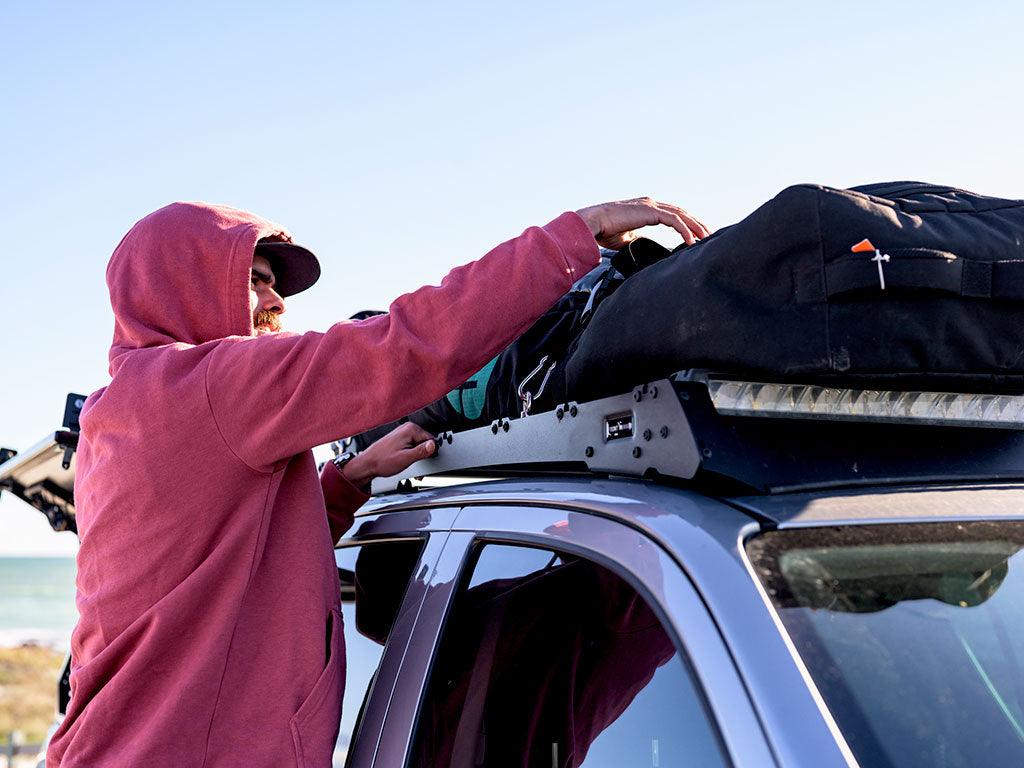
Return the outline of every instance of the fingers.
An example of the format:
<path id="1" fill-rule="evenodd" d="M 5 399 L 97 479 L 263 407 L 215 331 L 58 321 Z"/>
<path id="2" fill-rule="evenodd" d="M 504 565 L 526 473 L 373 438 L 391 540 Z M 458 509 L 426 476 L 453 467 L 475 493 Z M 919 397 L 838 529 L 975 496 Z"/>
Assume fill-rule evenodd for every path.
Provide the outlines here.
<path id="1" fill-rule="evenodd" d="M 659 223 L 670 225 L 682 235 L 687 244 L 692 244 L 696 240 L 709 236 L 710 232 L 703 223 L 680 207 L 672 204 L 660 202 L 645 198 L 645 203 L 670 216 L 671 221 L 659 220 Z M 688 234 L 692 236 L 693 240 L 689 239 Z"/>
<path id="2" fill-rule="evenodd" d="M 410 421 L 403 424 L 396 428 L 391 434 L 407 447 L 415 446 L 425 441 L 432 441 L 434 436 L 418 425 Z"/>
<path id="3" fill-rule="evenodd" d="M 676 213 L 687 225 L 690 230 L 699 238 L 703 238 L 710 235 L 710 230 L 698 219 L 680 207 L 672 204 L 659 202 L 657 205 L 662 208 Z"/>
<path id="4" fill-rule="evenodd" d="M 680 234 L 687 245 L 691 245 L 695 243 L 698 237 L 685 220 L 676 212 L 659 207 L 652 208 L 656 213 L 658 223 L 671 227 Z"/>
<path id="5" fill-rule="evenodd" d="M 696 242 L 697 236 L 679 214 L 648 198 L 644 198 L 634 204 L 636 208 L 636 212 L 641 218 L 631 221 L 631 226 L 649 226 L 662 225 L 669 226 L 682 236 L 687 245 L 691 245 Z M 629 233 L 633 236 L 628 239 L 635 239 L 635 234 Z"/>
<path id="6" fill-rule="evenodd" d="M 608 203 L 583 209 L 577 212 L 588 225 L 601 246 L 619 250 L 637 237 L 633 230 L 644 226 L 665 225 L 677 231 L 686 244 L 690 245 L 710 234 L 708 228 L 696 218 L 678 206 L 657 201 L 648 196 L 614 203 Z"/>
<path id="7" fill-rule="evenodd" d="M 437 450 L 437 445 L 432 437 L 427 440 L 399 450 L 394 456 L 396 465 L 393 474 L 402 471 L 418 461 L 429 458 L 435 454 Z"/>
<path id="8" fill-rule="evenodd" d="M 437 451 L 437 445 L 432 437 L 419 444 L 413 449 L 417 455 L 417 460 L 430 457 Z"/>
<path id="9" fill-rule="evenodd" d="M 433 455 L 437 449 L 437 444 L 434 436 L 418 425 L 411 422 L 407 422 L 396 429 L 395 433 L 401 432 L 401 441 L 397 450 L 403 454 L 410 464 L 416 461 Z"/>

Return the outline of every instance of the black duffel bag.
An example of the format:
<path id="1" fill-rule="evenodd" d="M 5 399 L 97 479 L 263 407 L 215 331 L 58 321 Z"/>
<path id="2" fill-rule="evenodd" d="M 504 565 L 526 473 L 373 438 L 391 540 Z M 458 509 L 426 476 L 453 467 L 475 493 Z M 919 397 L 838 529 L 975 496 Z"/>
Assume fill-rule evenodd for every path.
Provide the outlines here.
<path id="1" fill-rule="evenodd" d="M 773 378 L 955 378 L 976 382 L 1011 380 L 1024 374 L 1024 203 L 918 182 L 889 182 L 844 190 L 815 185 L 798 185 L 786 189 L 742 221 L 673 254 L 630 280 L 600 306 L 566 358 L 565 385 L 568 396 L 582 400 L 613 394 L 682 369 L 696 368 Z"/>

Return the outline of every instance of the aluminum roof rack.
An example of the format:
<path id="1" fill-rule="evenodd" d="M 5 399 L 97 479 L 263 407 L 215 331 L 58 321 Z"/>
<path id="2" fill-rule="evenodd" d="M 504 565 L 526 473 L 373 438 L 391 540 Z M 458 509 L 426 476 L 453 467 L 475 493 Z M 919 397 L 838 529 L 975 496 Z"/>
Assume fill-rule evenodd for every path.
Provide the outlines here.
<path id="1" fill-rule="evenodd" d="M 638 476 L 658 474 L 682 478 L 692 478 L 700 465 L 700 455 L 683 408 L 671 381 L 665 379 L 635 388 L 632 392 L 583 403 L 572 402 L 559 406 L 556 410 L 514 419 L 500 419 L 487 426 L 455 433 L 442 433 L 436 456 L 416 463 L 398 475 L 373 481 L 372 490 L 376 494 L 409 487 L 412 479 L 427 476 L 485 471 L 500 472 L 521 469 L 584 468 L 593 472 Z"/>
<path id="2" fill-rule="evenodd" d="M 887 483 L 1024 480 L 1024 396 L 841 387 L 829 384 L 744 382 L 702 371 L 690 371 L 633 389 L 630 393 L 582 403 L 569 403 L 557 409 L 458 433 L 444 433 L 438 454 L 393 477 L 374 480 L 374 494 L 413 488 L 413 479 L 447 475 L 501 475 L 583 470 L 596 473 L 737 485 L 755 492 L 778 492 L 826 487 Z"/>

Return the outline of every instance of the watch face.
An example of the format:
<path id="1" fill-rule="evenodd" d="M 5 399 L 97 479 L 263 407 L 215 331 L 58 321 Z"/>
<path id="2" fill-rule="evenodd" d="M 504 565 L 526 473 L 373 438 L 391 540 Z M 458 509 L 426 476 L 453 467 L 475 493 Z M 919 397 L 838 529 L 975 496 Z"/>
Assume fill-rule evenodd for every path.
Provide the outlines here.
<path id="1" fill-rule="evenodd" d="M 346 451 L 334 459 L 333 462 L 339 469 L 343 468 L 348 462 L 356 456 L 356 452 Z"/>

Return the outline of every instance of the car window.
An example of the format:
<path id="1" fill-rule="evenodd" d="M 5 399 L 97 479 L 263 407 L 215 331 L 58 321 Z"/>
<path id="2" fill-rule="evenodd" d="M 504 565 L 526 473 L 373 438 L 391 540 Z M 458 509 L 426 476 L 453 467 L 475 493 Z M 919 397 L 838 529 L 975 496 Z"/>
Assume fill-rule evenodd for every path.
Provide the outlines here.
<path id="1" fill-rule="evenodd" d="M 349 748 L 357 733 L 359 721 L 387 640 L 423 546 L 421 539 L 383 542 L 343 548 L 335 552 L 341 586 L 346 652 L 346 682 L 340 728 L 333 761 L 334 768 L 341 768 L 345 763 Z"/>
<path id="2" fill-rule="evenodd" d="M 890 768 L 917 766 L 1003 766 L 1024 764 L 1024 522 L 977 522 L 864 525 L 768 532 L 751 540 L 746 547 L 752 563 L 795 645 L 860 764 Z"/>
<path id="3" fill-rule="evenodd" d="M 410 764 L 416 768 L 475 768 L 479 766 L 553 766 L 560 768 L 643 766 L 723 766 L 717 733 L 709 722 L 700 697 L 675 646 L 649 605 L 629 584 L 608 569 L 579 557 L 537 548 L 488 543 L 478 548 L 460 587 L 444 630 L 420 715 Z"/>

